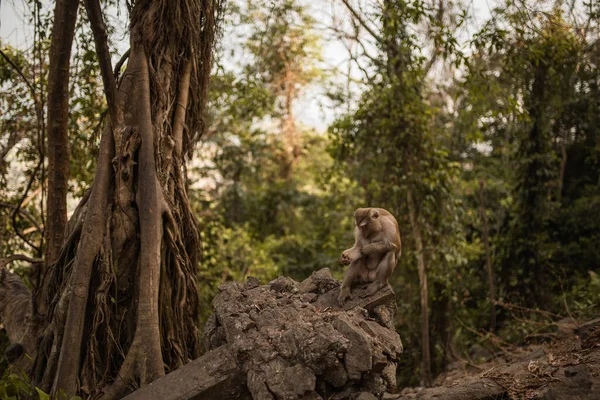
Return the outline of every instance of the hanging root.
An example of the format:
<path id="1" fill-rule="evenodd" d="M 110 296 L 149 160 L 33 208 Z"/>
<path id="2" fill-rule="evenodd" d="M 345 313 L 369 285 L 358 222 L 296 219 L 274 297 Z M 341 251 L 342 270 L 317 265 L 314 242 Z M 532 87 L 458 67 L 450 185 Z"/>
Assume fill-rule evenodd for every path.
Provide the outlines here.
<path id="1" fill-rule="evenodd" d="M 219 8 L 220 0 L 193 0 L 182 3 L 169 0 L 139 0 L 131 13 L 131 49 L 126 70 L 120 82 L 118 93 L 109 95 L 116 121 L 112 117 L 103 134 L 97 171 L 92 191 L 72 220 L 71 234 L 55 265 L 49 268 L 36 305 L 47 307 L 48 325 L 41 339 L 34 376 L 43 389 L 62 390 L 69 396 L 81 393 L 92 398 L 117 399 L 126 389 L 149 383 L 169 370 L 177 368 L 199 355 L 197 323 L 199 302 L 195 278 L 199 234 L 185 189 L 184 159 L 204 130 L 203 115 L 215 28 L 215 8 Z M 95 35 L 102 39 L 103 34 L 97 0 L 86 0 L 89 9 L 94 8 Z M 110 65 L 104 53 L 103 69 Z M 114 83 L 109 82 L 108 89 L 114 89 Z M 115 96 L 119 104 L 114 107 Z"/>
<path id="2" fill-rule="evenodd" d="M 164 374 L 164 369 L 160 343 L 159 316 L 158 312 L 161 258 L 162 227 L 162 218 L 164 199 L 158 184 L 155 160 L 155 141 L 151 118 L 149 76 L 147 58 L 143 47 L 138 45 L 139 35 L 132 35 L 132 47 L 129 66 L 133 75 L 136 101 L 133 110 L 141 141 L 139 156 L 138 181 L 136 202 L 138 206 L 140 230 L 140 241 L 137 312 L 135 334 L 129 350 L 113 384 L 101 398 L 106 399 L 117 398 L 122 392 L 137 376 L 142 386 Z"/>

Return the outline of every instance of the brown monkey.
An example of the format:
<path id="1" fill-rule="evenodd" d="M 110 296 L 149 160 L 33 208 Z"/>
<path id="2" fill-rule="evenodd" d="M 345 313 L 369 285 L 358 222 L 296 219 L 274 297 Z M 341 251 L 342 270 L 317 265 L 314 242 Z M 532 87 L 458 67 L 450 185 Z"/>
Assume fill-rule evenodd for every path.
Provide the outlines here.
<path id="1" fill-rule="evenodd" d="M 351 285 L 354 281 L 367 282 L 372 282 L 368 288 L 365 297 L 373 294 L 385 286 L 395 267 L 401 252 L 401 242 L 398 224 L 393 215 L 384 209 L 380 208 L 359 208 L 354 212 L 355 222 L 355 243 L 353 247 L 344 251 L 340 258 L 340 262 L 345 265 L 349 265 L 340 289 L 340 293 L 338 297 L 338 302 L 342 307 L 345 303 L 346 299 L 351 298 Z"/>

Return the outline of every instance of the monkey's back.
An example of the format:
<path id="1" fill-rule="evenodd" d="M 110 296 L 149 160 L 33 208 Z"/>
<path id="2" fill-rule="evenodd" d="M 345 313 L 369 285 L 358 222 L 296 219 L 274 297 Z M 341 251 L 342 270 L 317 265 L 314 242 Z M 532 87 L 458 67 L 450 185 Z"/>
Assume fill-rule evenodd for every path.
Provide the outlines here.
<path id="1" fill-rule="evenodd" d="M 376 208 L 376 209 L 382 218 L 383 216 L 385 221 L 391 223 L 394 234 L 387 230 L 391 228 L 388 225 L 386 228 L 387 223 L 382 223 L 387 236 L 389 240 L 393 243 L 396 248 L 395 254 L 397 260 L 401 254 L 401 237 L 399 229 L 399 225 L 395 217 L 388 211 L 382 208 Z"/>

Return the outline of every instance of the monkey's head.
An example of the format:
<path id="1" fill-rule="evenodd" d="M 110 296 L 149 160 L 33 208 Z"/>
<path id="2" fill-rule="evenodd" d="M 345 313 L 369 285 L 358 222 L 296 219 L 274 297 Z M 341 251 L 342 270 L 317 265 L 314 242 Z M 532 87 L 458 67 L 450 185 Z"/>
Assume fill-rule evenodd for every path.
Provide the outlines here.
<path id="1" fill-rule="evenodd" d="M 378 210 L 374 208 L 360 208 L 355 211 L 354 216 L 356 225 L 365 236 L 365 237 L 370 235 L 371 233 L 380 231 L 382 227 Z"/>

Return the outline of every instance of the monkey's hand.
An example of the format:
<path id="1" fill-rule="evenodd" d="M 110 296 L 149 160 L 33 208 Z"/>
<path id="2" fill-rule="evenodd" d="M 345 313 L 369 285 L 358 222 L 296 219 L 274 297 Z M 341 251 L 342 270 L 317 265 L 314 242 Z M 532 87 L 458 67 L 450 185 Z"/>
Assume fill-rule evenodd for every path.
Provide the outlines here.
<path id="1" fill-rule="evenodd" d="M 340 292 L 337 299 L 339 305 L 342 307 L 345 305 L 346 299 L 352 299 L 352 296 L 350 292 L 350 288 L 342 286 L 340 289 Z"/>
<path id="2" fill-rule="evenodd" d="M 343 252 L 340 258 L 340 262 L 344 265 L 349 265 L 353 262 L 357 260 L 361 257 L 361 254 L 360 250 L 355 248 L 350 248 L 352 249 L 348 249 Z"/>

